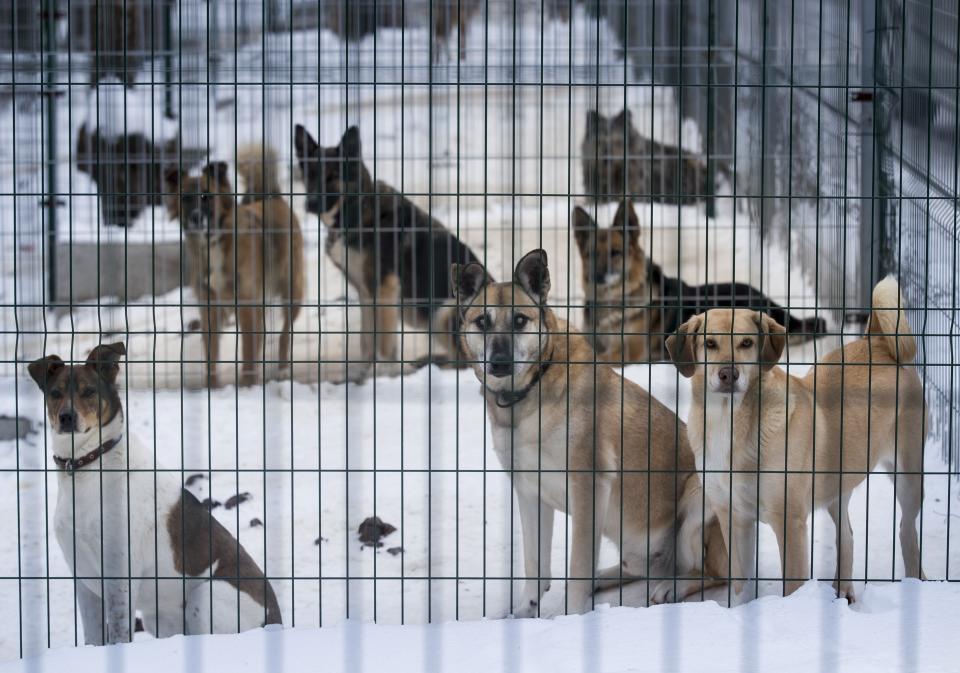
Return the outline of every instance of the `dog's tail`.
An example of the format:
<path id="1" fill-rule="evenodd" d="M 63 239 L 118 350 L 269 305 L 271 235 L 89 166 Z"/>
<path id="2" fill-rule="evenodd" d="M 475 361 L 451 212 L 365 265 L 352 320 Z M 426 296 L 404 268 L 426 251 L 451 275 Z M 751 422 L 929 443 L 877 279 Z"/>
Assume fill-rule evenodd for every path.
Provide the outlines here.
<path id="1" fill-rule="evenodd" d="M 903 308 L 905 303 L 896 279 L 891 275 L 879 282 L 873 289 L 871 314 L 867 334 L 875 336 L 894 360 L 901 364 L 908 364 L 915 359 L 917 347 L 909 322 Z"/>
<path id="2" fill-rule="evenodd" d="M 276 152 L 271 146 L 258 143 L 243 145 L 237 151 L 236 162 L 238 174 L 244 179 L 245 187 L 244 202 L 252 202 L 262 200 L 274 195 L 281 193 L 278 174 L 278 160 Z"/>

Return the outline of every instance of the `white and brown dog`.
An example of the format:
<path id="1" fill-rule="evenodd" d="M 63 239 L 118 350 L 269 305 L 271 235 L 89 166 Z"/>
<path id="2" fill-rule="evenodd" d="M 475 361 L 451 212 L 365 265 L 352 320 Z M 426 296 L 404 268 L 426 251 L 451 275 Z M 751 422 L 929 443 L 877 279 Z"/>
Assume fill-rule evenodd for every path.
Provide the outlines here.
<path id="1" fill-rule="evenodd" d="M 702 511 L 702 491 L 682 421 L 638 385 L 617 375 L 610 366 L 596 363 L 594 352 L 583 336 L 558 319 L 546 303 L 550 285 L 546 253 L 536 249 L 519 260 L 512 282 L 495 284 L 480 264 L 452 265 L 452 285 L 464 310 L 460 341 L 482 385 L 495 449 L 503 468 L 511 472 L 521 520 L 526 582 L 515 616 L 537 616 L 540 600 L 549 587 L 554 512 L 570 513 L 573 522 L 567 601 L 571 612 L 590 610 L 593 591 L 640 579 L 650 580 L 650 603 L 680 600 L 722 583 L 727 571 L 727 553 L 716 519 Z M 620 547 L 620 563 L 597 570 L 601 538 L 605 537 Z"/>
<path id="2" fill-rule="evenodd" d="M 231 633 L 282 621 L 275 593 L 257 564 L 237 541 L 182 484 L 181 475 L 172 471 L 157 471 L 154 453 L 127 432 L 117 384 L 120 357 L 126 354 L 123 342 L 95 347 L 84 364 L 70 366 L 54 354 L 32 362 L 28 371 L 45 395 L 47 415 L 52 431 L 53 459 L 58 468 L 58 493 L 54 527 L 58 542 L 75 577 L 79 608 L 86 644 L 110 644 L 130 641 L 136 614 L 141 613 L 144 629 L 160 637 L 176 634 Z"/>
<path id="3" fill-rule="evenodd" d="M 809 516 L 814 508 L 826 507 L 836 526 L 839 558 L 835 586 L 840 594 L 853 601 L 853 540 L 849 514 L 850 493 L 878 466 L 891 473 L 901 511 L 900 540 L 907 577 L 922 577 L 916 521 L 922 505 L 922 458 L 926 423 L 923 385 L 916 371 L 907 366 L 917 353 L 897 282 L 890 277 L 874 287 L 869 328 L 864 336 L 828 354 L 801 379 L 776 367 L 786 342 L 785 329 L 766 314 L 744 309 L 716 308 L 689 319 L 665 342 L 679 372 L 693 381 L 693 398 L 688 419 L 688 431 L 707 499 L 716 513 L 731 551 L 733 583 L 742 601 L 744 582 L 755 577 L 757 520 L 772 526 L 779 545 L 784 594 L 793 593 L 810 575 Z"/>

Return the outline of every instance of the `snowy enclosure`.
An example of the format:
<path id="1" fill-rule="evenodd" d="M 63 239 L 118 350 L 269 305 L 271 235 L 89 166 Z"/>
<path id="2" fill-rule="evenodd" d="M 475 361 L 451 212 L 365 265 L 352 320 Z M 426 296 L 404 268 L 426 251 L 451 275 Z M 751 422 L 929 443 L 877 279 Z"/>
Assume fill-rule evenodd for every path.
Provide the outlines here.
<path id="1" fill-rule="evenodd" d="M 80 361 L 98 342 L 126 341 L 119 382 L 127 426 L 156 457 L 158 471 L 174 471 L 250 553 L 276 589 L 287 633 L 245 634 L 232 642 L 245 654 L 264 646 L 293 662 L 302 648 L 326 644 L 343 670 L 372 670 L 373 657 L 350 660 L 371 639 L 446 652 L 441 671 L 480 638 L 495 645 L 460 670 L 486 670 L 522 649 L 514 670 L 557 670 L 572 661 L 587 671 L 669 669 L 678 632 L 685 646 L 733 663 L 729 670 L 809 670 L 840 657 L 858 658 L 855 671 L 895 658 L 902 670 L 939 670 L 958 659 L 947 631 L 960 548 L 950 536 L 957 510 L 960 332 L 957 325 L 958 20 L 955 6 L 885 0 L 872 9 L 834 0 L 783 3 L 644 0 L 585 2 L 561 0 L 360 0 L 204 2 L 200 0 L 45 0 L 0 18 L 0 431 L 0 515 L 8 524 L 0 550 L 0 662 L 25 657 L 24 670 L 56 670 L 71 654 L 43 652 L 84 643 L 74 578 L 54 535 L 57 474 L 42 394 L 26 373 L 27 363 L 49 352 Z M 824 317 L 829 334 L 788 348 L 781 365 L 795 375 L 862 332 L 872 285 L 889 272 L 900 277 L 920 352 L 917 366 L 930 412 L 919 542 L 927 583 L 904 582 L 895 482 L 888 473 L 871 474 L 851 499 L 858 603 L 847 607 L 829 590 L 838 557 L 834 526 L 823 509 L 810 521 L 813 582 L 785 599 L 773 530 L 761 526 L 758 549 L 761 600 L 729 611 L 726 587 L 705 591 L 706 604 L 605 611 L 543 624 L 437 625 L 449 621 L 497 620 L 510 614 L 520 595 L 525 566 L 513 477 L 499 462 L 474 372 L 433 367 L 341 386 L 344 361 L 362 359 L 360 296 L 325 251 L 329 228 L 306 208 L 307 191 L 291 139 L 298 123 L 329 147 L 356 124 L 367 168 L 465 241 L 497 279 L 508 279 L 523 253 L 540 246 L 549 254 L 552 308 L 575 329 L 584 329 L 582 263 L 571 231 L 572 209 L 581 204 L 608 227 L 617 204 L 593 202 L 580 166 L 590 110 L 612 117 L 625 108 L 641 136 L 696 157 L 709 175 L 709 192 L 685 206 L 635 197 L 645 254 L 668 274 L 692 284 L 737 281 L 751 284 L 801 317 Z M 180 223 L 169 214 L 156 165 L 225 161 L 238 195 L 237 151 L 253 142 L 277 152 L 280 187 L 304 231 L 305 298 L 294 332 L 289 374 L 265 361 L 262 385 L 234 386 L 241 333 L 232 322 L 221 339 L 221 389 L 206 389 L 198 306 Z M 622 371 L 686 421 L 692 390 L 670 362 L 628 365 Z M 567 612 L 563 579 L 570 565 L 571 521 L 558 516 L 553 537 L 553 584 L 540 606 L 545 618 Z M 123 661 L 199 653 L 219 659 L 220 637 L 152 644 L 140 633 Z M 643 581 L 596 594 L 596 605 L 647 606 L 650 587 Z M 398 358 L 411 363 L 430 352 L 428 330 L 404 325 Z M 375 514 L 396 528 L 379 548 L 360 545 L 357 526 Z M 267 312 L 267 353 L 280 342 L 280 310 Z M 617 548 L 605 540 L 600 566 L 618 563 Z M 609 660 L 592 660 L 592 640 L 612 647 Z M 652 654 L 633 668 L 640 631 Z M 84 666 L 103 667 L 105 654 L 84 652 Z M 840 630 L 857 644 L 846 650 L 832 639 Z M 776 639 L 756 650 L 752 639 L 775 631 Z M 250 498 L 234 507 L 216 506 L 241 493 Z M 423 670 L 413 656 L 396 669 Z M 458 40 L 454 6 L 466 17 Z"/>

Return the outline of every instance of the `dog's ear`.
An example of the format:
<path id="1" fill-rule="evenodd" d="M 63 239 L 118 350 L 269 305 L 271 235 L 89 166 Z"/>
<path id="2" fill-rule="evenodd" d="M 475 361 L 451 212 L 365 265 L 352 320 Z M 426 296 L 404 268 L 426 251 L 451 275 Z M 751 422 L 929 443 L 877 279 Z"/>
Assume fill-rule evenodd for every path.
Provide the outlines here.
<path id="1" fill-rule="evenodd" d="M 696 370 L 696 337 L 704 318 L 703 314 L 697 314 L 679 326 L 675 334 L 670 335 L 666 340 L 666 347 L 671 359 L 680 373 L 684 377 L 689 378 L 693 376 Z"/>
<path id="2" fill-rule="evenodd" d="M 514 281 L 541 305 L 545 303 L 551 286 L 548 265 L 547 253 L 542 249 L 536 249 L 526 254 L 518 263 L 514 273 Z"/>
<path id="3" fill-rule="evenodd" d="M 361 158 L 361 145 L 360 132 L 358 126 L 351 126 L 344 132 L 340 143 L 341 155 L 345 158 Z"/>
<path id="4" fill-rule="evenodd" d="M 604 119 L 597 110 L 592 109 L 587 112 L 586 123 L 586 130 L 588 134 L 595 132 L 599 129 Z"/>
<path id="5" fill-rule="evenodd" d="M 464 304 L 477 295 L 492 279 L 481 264 L 476 261 L 465 265 L 456 263 L 450 265 L 450 275 L 451 289 L 459 304 Z"/>
<path id="6" fill-rule="evenodd" d="M 308 158 L 313 159 L 317 158 L 319 153 L 319 145 L 316 141 L 303 125 L 297 124 L 294 130 L 294 145 L 296 154 L 300 162 Z"/>
<path id="7" fill-rule="evenodd" d="M 631 111 L 627 108 L 623 108 L 617 115 L 612 118 L 611 123 L 614 128 L 622 128 L 625 124 L 627 128 L 632 127 L 632 116 Z"/>
<path id="8" fill-rule="evenodd" d="M 86 363 L 87 366 L 95 370 L 107 383 L 111 384 L 115 383 L 119 370 L 118 360 L 127 353 L 124 342 L 116 342 L 112 344 L 102 344 L 94 348 L 89 354 Z"/>
<path id="9" fill-rule="evenodd" d="M 614 228 L 623 230 L 627 234 L 631 241 L 637 241 L 639 238 L 640 227 L 638 217 L 630 199 L 628 198 L 622 201 L 618 208 L 614 217 L 613 224 Z"/>
<path id="10" fill-rule="evenodd" d="M 786 345 L 786 329 L 767 314 L 755 312 L 754 319 L 761 334 L 762 343 L 759 351 L 760 355 L 759 360 L 763 371 L 770 371 L 779 361 Z"/>
<path id="11" fill-rule="evenodd" d="M 180 214 L 180 185 L 185 173 L 181 171 L 177 165 L 169 165 L 162 168 L 163 174 L 163 203 L 170 219 L 173 220 L 178 219 Z"/>
<path id="12" fill-rule="evenodd" d="M 48 384 L 65 365 L 62 359 L 57 355 L 49 355 L 31 362 L 28 366 L 28 371 L 31 377 L 42 391 L 46 391 Z"/>
<path id="13" fill-rule="evenodd" d="M 229 184 L 229 168 L 227 163 L 222 161 L 208 163 L 203 169 L 203 174 L 209 178 L 223 184 Z"/>
<path id="14" fill-rule="evenodd" d="M 572 224 L 575 239 L 581 254 L 585 255 L 590 252 L 590 244 L 596 232 L 597 224 L 587 211 L 580 206 L 576 206 L 573 211 Z"/>

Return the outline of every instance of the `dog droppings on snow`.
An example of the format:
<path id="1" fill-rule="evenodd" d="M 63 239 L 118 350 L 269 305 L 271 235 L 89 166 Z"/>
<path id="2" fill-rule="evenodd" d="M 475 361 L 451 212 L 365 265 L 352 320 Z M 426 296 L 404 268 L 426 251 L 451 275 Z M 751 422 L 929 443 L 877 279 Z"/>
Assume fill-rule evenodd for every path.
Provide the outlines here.
<path id="1" fill-rule="evenodd" d="M 198 481 L 206 479 L 206 475 L 200 473 L 196 473 L 189 476 L 185 481 L 185 485 L 189 487 L 194 485 Z"/>
<path id="2" fill-rule="evenodd" d="M 208 497 L 204 499 L 201 503 L 203 506 L 209 510 L 212 510 L 221 506 L 221 503 Z"/>
<path id="3" fill-rule="evenodd" d="M 396 527 L 383 521 L 377 515 L 366 519 L 361 523 L 358 529 L 359 538 L 363 546 L 378 548 L 383 546 L 382 538 L 387 536 L 396 531 Z"/>
<path id="4" fill-rule="evenodd" d="M 321 536 L 321 537 L 316 538 L 314 542 L 314 545 L 318 546 L 322 543 L 326 543 L 329 542 L 329 539 Z"/>
<path id="5" fill-rule="evenodd" d="M 388 553 L 393 556 L 397 556 L 403 553 L 403 548 L 399 546 L 395 547 L 392 547 L 387 549 Z"/>
<path id="6" fill-rule="evenodd" d="M 255 517 L 250 520 L 250 524 L 249 522 L 250 527 L 262 527 L 263 523 L 259 518 Z"/>
<path id="7" fill-rule="evenodd" d="M 229 510 L 253 498 L 249 492 L 243 492 L 234 495 L 227 499 L 224 505 L 225 509 Z"/>

